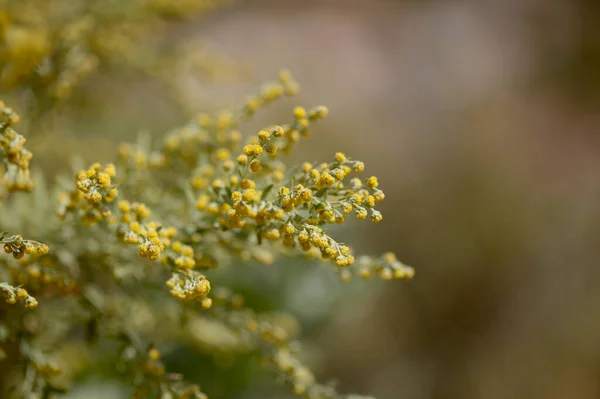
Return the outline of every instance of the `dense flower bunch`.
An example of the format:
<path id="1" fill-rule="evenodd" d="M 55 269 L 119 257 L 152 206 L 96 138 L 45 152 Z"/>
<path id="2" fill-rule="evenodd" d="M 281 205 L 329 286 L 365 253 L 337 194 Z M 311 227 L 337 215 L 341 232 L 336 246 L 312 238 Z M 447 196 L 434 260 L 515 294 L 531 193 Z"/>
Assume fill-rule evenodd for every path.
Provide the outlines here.
<path id="1" fill-rule="evenodd" d="M 67 296 L 86 309 L 88 319 L 99 325 L 99 333 L 109 337 L 116 330 L 127 339 L 121 356 L 134 376 L 134 397 L 204 398 L 199 388 L 167 373 L 156 348 L 146 349 L 142 336 L 151 344 L 157 337 L 137 332 L 113 311 L 109 312 L 101 293 L 122 296 L 121 285 L 148 284 L 162 280 L 171 295 L 182 302 L 179 313 L 210 311 L 247 350 L 258 350 L 273 370 L 291 385 L 296 394 L 312 399 L 341 397 L 332 386 L 317 383 L 314 376 L 298 357 L 298 346 L 291 333 L 272 316 L 258 314 L 243 306 L 243 298 L 208 280 L 212 270 L 233 260 L 271 264 L 278 256 L 299 254 L 329 262 L 344 282 L 355 276 L 367 279 L 375 274 L 385 280 L 411 278 L 414 270 L 400 263 L 391 253 L 378 257 L 354 256 L 351 247 L 337 241 L 327 230 L 328 225 L 345 223 L 349 216 L 378 223 L 383 218 L 376 205 L 385 198 L 376 177 L 359 178 L 366 165 L 337 152 L 330 161 L 317 164 L 306 163 L 290 168 L 284 162 L 284 157 L 300 139 L 309 135 L 312 124 L 327 116 L 328 110 L 322 105 L 307 110 L 298 106 L 292 111 L 292 123 L 267 127 L 243 142 L 238 126 L 260 107 L 284 95 L 293 95 L 298 88 L 289 71 L 283 71 L 276 82 L 268 84 L 237 111 L 224 111 L 215 116 L 199 115 L 187 124 L 167 132 L 163 140 L 153 145 L 147 142 L 121 145 L 116 163 L 103 165 L 96 163 L 76 173 L 70 190 L 58 196 L 58 215 L 61 222 L 45 225 L 48 243 L 57 253 L 48 252 L 48 246 L 16 236 L 3 236 L 4 249 L 21 263 L 5 262 L 8 281 L 0 286 L 8 303 L 23 301 L 26 307 L 37 307 L 37 300 L 23 287 L 30 287 L 50 301 Z M 149 268 L 144 259 L 162 264 L 163 268 Z M 136 246 L 134 252 L 118 248 L 128 245 Z M 60 248 L 65 239 L 74 247 Z M 46 387 L 52 387 L 52 376 L 47 376 Z"/>
<path id="2" fill-rule="evenodd" d="M 289 314 L 259 312 L 246 305 L 244 297 L 230 289 L 220 273 L 229 266 L 255 262 L 268 265 L 285 256 L 319 260 L 345 282 L 355 277 L 366 279 L 376 275 L 383 280 L 411 278 L 415 272 L 390 253 L 379 256 L 360 256 L 333 235 L 331 227 L 356 219 L 379 223 L 383 217 L 377 206 L 385 197 L 376 177 L 365 174 L 365 164 L 338 151 L 328 161 L 287 165 L 286 157 L 300 141 L 308 138 L 329 111 L 325 106 L 295 107 L 286 122 L 243 134 L 243 123 L 279 98 L 296 95 L 300 87 L 286 69 L 236 109 L 199 115 L 159 137 L 140 136 L 139 141 L 120 145 L 112 163 L 95 163 L 73 170 L 73 176 L 60 177 L 48 188 L 43 177 L 30 173 L 31 152 L 24 147 L 25 138 L 14 130 L 20 116 L 0 101 L 0 155 L 4 164 L 0 224 L 9 231 L 0 233 L 5 256 L 0 257 L 0 341 L 0 397 L 35 399 L 59 397 L 82 371 L 93 369 L 101 357 L 130 377 L 133 398 L 206 399 L 201 387 L 166 369 L 165 355 L 171 342 L 184 342 L 217 353 L 254 353 L 264 360 L 264 364 L 297 395 L 309 399 L 353 399 L 361 396 L 339 394 L 332 384 L 321 384 L 303 361 L 297 324 Z M 17 2 L 0 0 L 0 88 L 13 88 L 37 99 L 65 99 L 81 80 L 100 66 L 123 64 L 155 73 L 162 58 L 149 48 L 138 48 L 140 38 L 163 26 L 167 19 L 180 18 L 212 6 L 213 1 L 201 0 L 172 1 L 142 0 L 127 2 L 70 2 L 25 0 Z"/>
<path id="3" fill-rule="evenodd" d="M 24 147 L 26 139 L 15 131 L 13 127 L 20 119 L 19 115 L 0 101 L 0 155 L 3 161 L 5 169 L 3 180 L 3 184 L 8 190 L 13 191 L 21 190 L 24 191 L 30 191 L 33 187 L 33 182 L 30 176 L 29 163 L 32 157 L 32 153 Z"/>

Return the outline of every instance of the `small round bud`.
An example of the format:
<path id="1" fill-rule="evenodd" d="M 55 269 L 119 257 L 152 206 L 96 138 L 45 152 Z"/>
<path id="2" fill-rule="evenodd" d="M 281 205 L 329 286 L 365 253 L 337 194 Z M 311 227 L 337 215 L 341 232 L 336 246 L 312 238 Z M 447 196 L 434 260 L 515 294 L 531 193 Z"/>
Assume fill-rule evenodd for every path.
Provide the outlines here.
<path id="1" fill-rule="evenodd" d="M 255 173 L 259 173 L 262 168 L 262 166 L 259 160 L 258 159 L 254 159 L 250 164 L 250 170 Z"/>
<path id="2" fill-rule="evenodd" d="M 356 172 L 363 172 L 365 167 L 364 163 L 359 161 L 353 165 L 355 173 Z"/>
<path id="3" fill-rule="evenodd" d="M 250 145 L 245 146 L 243 150 L 245 155 L 250 156 L 257 156 L 261 154 L 262 154 L 263 150 L 261 146 L 259 145 L 254 144 L 250 144 Z"/>
<path id="4" fill-rule="evenodd" d="M 299 106 L 295 108 L 293 112 L 294 116 L 294 118 L 299 119 L 305 118 L 307 114 L 305 109 L 303 107 Z"/>
<path id="5" fill-rule="evenodd" d="M 282 137 L 284 132 L 283 128 L 280 126 L 276 126 L 271 130 L 271 134 L 275 137 Z"/>
<path id="6" fill-rule="evenodd" d="M 382 219 L 382 214 L 378 211 L 373 210 L 373 211 L 370 218 L 372 222 L 377 223 L 381 221 Z"/>
<path id="7" fill-rule="evenodd" d="M 150 349 L 148 353 L 148 357 L 153 360 L 156 361 L 160 359 L 160 353 L 157 349 L 153 348 L 151 349 Z"/>
<path id="8" fill-rule="evenodd" d="M 368 179 L 367 180 L 367 185 L 372 188 L 377 188 L 379 184 L 378 181 L 377 177 L 373 176 L 372 176 Z"/>
<path id="9" fill-rule="evenodd" d="M 25 301 L 25 307 L 31 309 L 35 308 L 39 305 L 38 304 L 37 300 L 33 297 L 29 296 Z"/>
<path id="10" fill-rule="evenodd" d="M 210 298 L 204 298 L 201 303 L 203 308 L 205 309 L 209 309 L 212 305 L 212 299 Z"/>
<path id="11" fill-rule="evenodd" d="M 270 133 L 268 131 L 262 130 L 258 133 L 259 142 L 264 144 L 269 138 L 270 137 Z"/>
<path id="12" fill-rule="evenodd" d="M 17 291 L 16 296 L 17 294 L 17 299 L 22 301 L 29 297 L 29 296 L 28 292 L 24 289 L 23 288 L 19 288 Z"/>

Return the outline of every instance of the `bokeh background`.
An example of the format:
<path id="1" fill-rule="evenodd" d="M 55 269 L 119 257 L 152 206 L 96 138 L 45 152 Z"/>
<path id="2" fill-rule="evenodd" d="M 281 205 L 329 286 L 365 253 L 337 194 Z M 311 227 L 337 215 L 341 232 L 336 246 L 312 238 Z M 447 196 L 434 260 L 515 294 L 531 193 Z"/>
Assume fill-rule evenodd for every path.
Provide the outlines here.
<path id="1" fill-rule="evenodd" d="M 379 225 L 355 222 L 342 235 L 361 253 L 392 251 L 417 271 L 412 282 L 353 281 L 345 285 L 319 266 L 282 261 L 268 268 L 256 266 L 249 277 L 232 281 L 255 306 L 267 310 L 282 306 L 300 320 L 309 362 L 322 380 L 336 378 L 342 391 L 375 394 L 379 399 L 506 398 L 599 398 L 600 390 L 600 3 L 593 0 L 448 0 L 444 1 L 318 0 L 311 1 L 251 0 L 236 2 L 197 21 L 183 23 L 171 32 L 173 41 L 202 39 L 202 51 L 221 60 L 224 66 L 208 77 L 181 80 L 187 106 L 194 110 L 215 110 L 241 103 L 262 82 L 273 78 L 281 67 L 290 68 L 301 85 L 301 95 L 272 105 L 242 130 L 249 135 L 264 124 L 287 122 L 292 106 L 326 104 L 331 112 L 291 158 L 298 160 L 328 160 L 336 150 L 365 161 L 368 173 L 378 176 L 387 198 L 380 206 L 385 218 Z M 60 149 L 75 145 L 85 160 L 111 161 L 117 139 L 134 139 L 141 129 L 157 136 L 183 121 L 177 106 L 161 94 L 161 87 L 135 74 L 109 75 L 96 77 L 83 90 L 94 94 L 56 115 L 52 127 L 43 126 L 30 139 L 36 162 L 47 170 L 69 169 Z M 214 367 L 211 360 L 193 348 L 175 348 L 167 358 L 173 368 L 198 370 L 191 374 L 213 398 L 286 398 L 286 393 L 260 374 L 252 360 L 223 357 Z M 84 380 L 71 396 L 88 398 L 96 380 Z M 97 397 L 118 397 L 119 388 L 106 383 Z"/>

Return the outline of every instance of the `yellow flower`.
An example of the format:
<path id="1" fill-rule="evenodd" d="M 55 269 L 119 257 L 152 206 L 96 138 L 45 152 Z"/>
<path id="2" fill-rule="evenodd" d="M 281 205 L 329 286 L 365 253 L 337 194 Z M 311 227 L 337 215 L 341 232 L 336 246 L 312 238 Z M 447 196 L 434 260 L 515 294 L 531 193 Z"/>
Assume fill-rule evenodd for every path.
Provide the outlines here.
<path id="1" fill-rule="evenodd" d="M 372 188 L 377 188 L 379 184 L 378 181 L 377 177 L 373 176 L 372 176 L 368 179 L 367 180 L 367 185 Z"/>
<path id="2" fill-rule="evenodd" d="M 275 126 L 272 130 L 271 132 L 274 137 L 282 137 L 282 136 L 284 133 L 284 131 L 282 127 L 280 126 Z"/>
<path id="3" fill-rule="evenodd" d="M 30 309 L 35 308 L 37 307 L 38 303 L 36 299 L 30 296 L 25 300 L 25 306 Z"/>
<path id="4" fill-rule="evenodd" d="M 188 257 L 192 257 L 194 253 L 193 254 L 193 249 L 189 246 L 185 245 L 187 246 L 183 246 L 182 251 L 181 250 L 182 255 Z"/>
<path id="5" fill-rule="evenodd" d="M 201 195 L 196 203 L 196 209 L 200 211 L 201 211 L 205 210 L 209 201 L 209 197 L 208 196 L 204 194 L 205 195 Z"/>
<path id="6" fill-rule="evenodd" d="M 344 214 L 348 214 L 352 213 L 353 209 L 353 207 L 351 203 L 347 202 L 342 202 L 341 207 L 342 205 L 342 211 Z"/>
<path id="7" fill-rule="evenodd" d="M 235 203 L 235 202 L 239 202 L 242 198 L 242 193 L 238 191 L 234 191 L 231 196 L 232 201 Z"/>
<path id="8" fill-rule="evenodd" d="M 116 174 L 116 172 L 115 165 L 111 163 L 105 166 L 104 172 L 108 174 L 110 177 L 114 177 Z"/>
<path id="9" fill-rule="evenodd" d="M 261 146 L 256 144 L 249 144 L 251 145 L 246 145 L 243 150 L 245 155 L 250 156 L 257 156 L 261 154 L 262 154 L 263 150 Z"/>
<path id="10" fill-rule="evenodd" d="M 328 116 L 329 112 L 328 108 L 325 106 L 317 106 L 310 111 L 309 116 L 310 118 L 314 120 L 324 118 Z"/>
<path id="11" fill-rule="evenodd" d="M 258 134 L 259 141 L 262 143 L 264 143 L 269 139 L 270 135 L 269 131 L 261 130 Z M 257 155 L 259 155 L 258 153 Z"/>
<path id="12" fill-rule="evenodd" d="M 257 97 L 253 96 L 248 98 L 246 104 L 246 108 L 249 113 L 253 113 L 257 110 L 259 109 L 262 104 L 262 101 Z"/>
<path id="13" fill-rule="evenodd" d="M 46 244 L 42 244 L 37 247 L 37 254 L 39 255 L 43 255 L 49 252 L 49 248 Z"/>
<path id="14" fill-rule="evenodd" d="M 181 252 L 183 246 L 181 242 L 179 241 L 175 241 L 172 245 L 172 250 L 178 253 Z"/>
<path id="15" fill-rule="evenodd" d="M 219 179 L 215 179 L 212 183 L 212 187 L 214 190 L 218 190 L 224 188 L 225 184 L 224 184 L 223 180 Z"/>
<path id="16" fill-rule="evenodd" d="M 268 154 L 272 156 L 276 154 L 277 150 L 277 146 L 271 143 L 269 143 L 265 145 L 265 150 Z"/>
<path id="17" fill-rule="evenodd" d="M 309 189 L 303 189 L 300 194 L 302 199 L 304 202 L 308 202 L 312 200 L 312 191 Z"/>
<path id="18" fill-rule="evenodd" d="M 380 277 L 384 280 L 388 281 L 392 279 L 393 277 L 393 272 L 388 268 L 383 268 L 379 273 Z"/>
<path id="19" fill-rule="evenodd" d="M 297 120 L 297 125 L 299 129 L 307 129 L 309 125 L 309 123 L 308 119 L 304 118 Z"/>
<path id="20" fill-rule="evenodd" d="M 224 161 L 230 158 L 231 154 L 230 154 L 229 150 L 228 150 L 224 148 L 220 148 L 215 151 L 215 158 L 220 161 Z"/>
<path id="21" fill-rule="evenodd" d="M 26 299 L 29 295 L 27 291 L 25 289 L 19 288 L 17 291 L 17 298 L 21 301 Z"/>
<path id="22" fill-rule="evenodd" d="M 305 118 L 307 114 L 305 109 L 303 107 L 299 106 L 295 108 L 293 112 L 294 116 L 294 118 L 299 119 Z"/>
<path id="23" fill-rule="evenodd" d="M 371 217 L 372 222 L 377 223 L 381 221 L 382 219 L 382 215 L 381 213 L 377 211 L 373 211 Z"/>
<path id="24" fill-rule="evenodd" d="M 357 172 L 363 172 L 365 167 L 364 163 L 359 161 L 354 164 L 354 171 Z"/>
<path id="25" fill-rule="evenodd" d="M 361 278 L 366 279 L 370 278 L 371 276 L 371 272 L 368 268 L 364 267 L 360 269 L 359 274 Z"/>
<path id="26" fill-rule="evenodd" d="M 109 174 L 105 172 L 99 172 L 97 177 L 98 183 L 100 187 L 105 189 L 109 187 L 111 183 L 111 178 Z"/>
<path id="27" fill-rule="evenodd" d="M 238 164 L 242 165 L 246 165 L 248 161 L 248 156 L 244 154 L 242 154 L 238 156 L 237 159 Z"/>
<path id="28" fill-rule="evenodd" d="M 294 234 L 296 230 L 294 226 L 291 224 L 289 223 L 284 226 L 283 230 L 285 234 L 290 235 Z"/>
<path id="29" fill-rule="evenodd" d="M 364 209 L 360 209 L 360 208 L 356 210 L 355 214 L 357 219 L 363 220 L 366 219 L 367 215 L 367 211 Z"/>
<path id="30" fill-rule="evenodd" d="M 247 189 L 243 191 L 242 196 L 243 200 L 246 202 L 253 203 L 256 198 L 256 193 L 254 189 Z"/>
<path id="31" fill-rule="evenodd" d="M 150 216 L 150 211 L 146 206 L 146 205 L 139 203 L 135 209 L 135 211 L 141 219 L 145 219 Z"/>
<path id="32" fill-rule="evenodd" d="M 92 201 L 97 203 L 101 201 L 102 199 L 102 195 L 98 192 L 96 191 L 90 194 L 90 198 Z"/>
<path id="33" fill-rule="evenodd" d="M 331 174 L 327 173 L 323 173 L 317 178 L 315 182 L 316 186 L 320 188 L 323 187 L 327 187 L 332 185 L 335 183 L 335 179 Z"/>
<path id="34" fill-rule="evenodd" d="M 336 169 L 333 171 L 332 172 L 336 180 L 339 181 L 343 180 L 346 175 L 342 169 Z"/>
<path id="35" fill-rule="evenodd" d="M 240 185 L 242 189 L 253 189 L 256 187 L 256 183 L 252 180 L 247 179 L 243 179 Z"/>
<path id="36" fill-rule="evenodd" d="M 212 305 L 212 299 L 210 298 L 206 298 L 202 300 L 201 304 L 204 309 L 209 309 Z"/>
<path id="37" fill-rule="evenodd" d="M 250 165 L 250 169 L 253 173 L 257 173 L 261 171 L 262 167 L 262 166 L 259 160 L 257 159 L 255 159 L 251 161 Z"/>
<path id="38" fill-rule="evenodd" d="M 278 229 L 270 229 L 264 233 L 264 237 L 271 240 L 276 240 L 280 238 L 280 233 Z"/>
<path id="39" fill-rule="evenodd" d="M 148 354 L 149 358 L 155 361 L 159 360 L 160 358 L 160 353 L 157 349 L 153 348 L 149 350 Z"/>

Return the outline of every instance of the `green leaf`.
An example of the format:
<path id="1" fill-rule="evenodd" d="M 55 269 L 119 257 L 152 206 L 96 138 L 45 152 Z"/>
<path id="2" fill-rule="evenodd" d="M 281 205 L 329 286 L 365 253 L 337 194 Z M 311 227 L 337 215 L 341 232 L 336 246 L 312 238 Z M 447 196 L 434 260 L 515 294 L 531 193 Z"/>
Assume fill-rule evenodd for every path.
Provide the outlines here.
<path id="1" fill-rule="evenodd" d="M 319 197 L 319 198 L 323 197 L 327 194 L 328 188 L 326 187 L 324 187 L 320 189 L 314 194 L 315 197 Z"/>
<path id="2" fill-rule="evenodd" d="M 274 184 L 271 184 L 267 186 L 263 191 L 262 197 L 263 199 L 266 198 L 266 197 L 273 188 L 274 186 Z"/>

